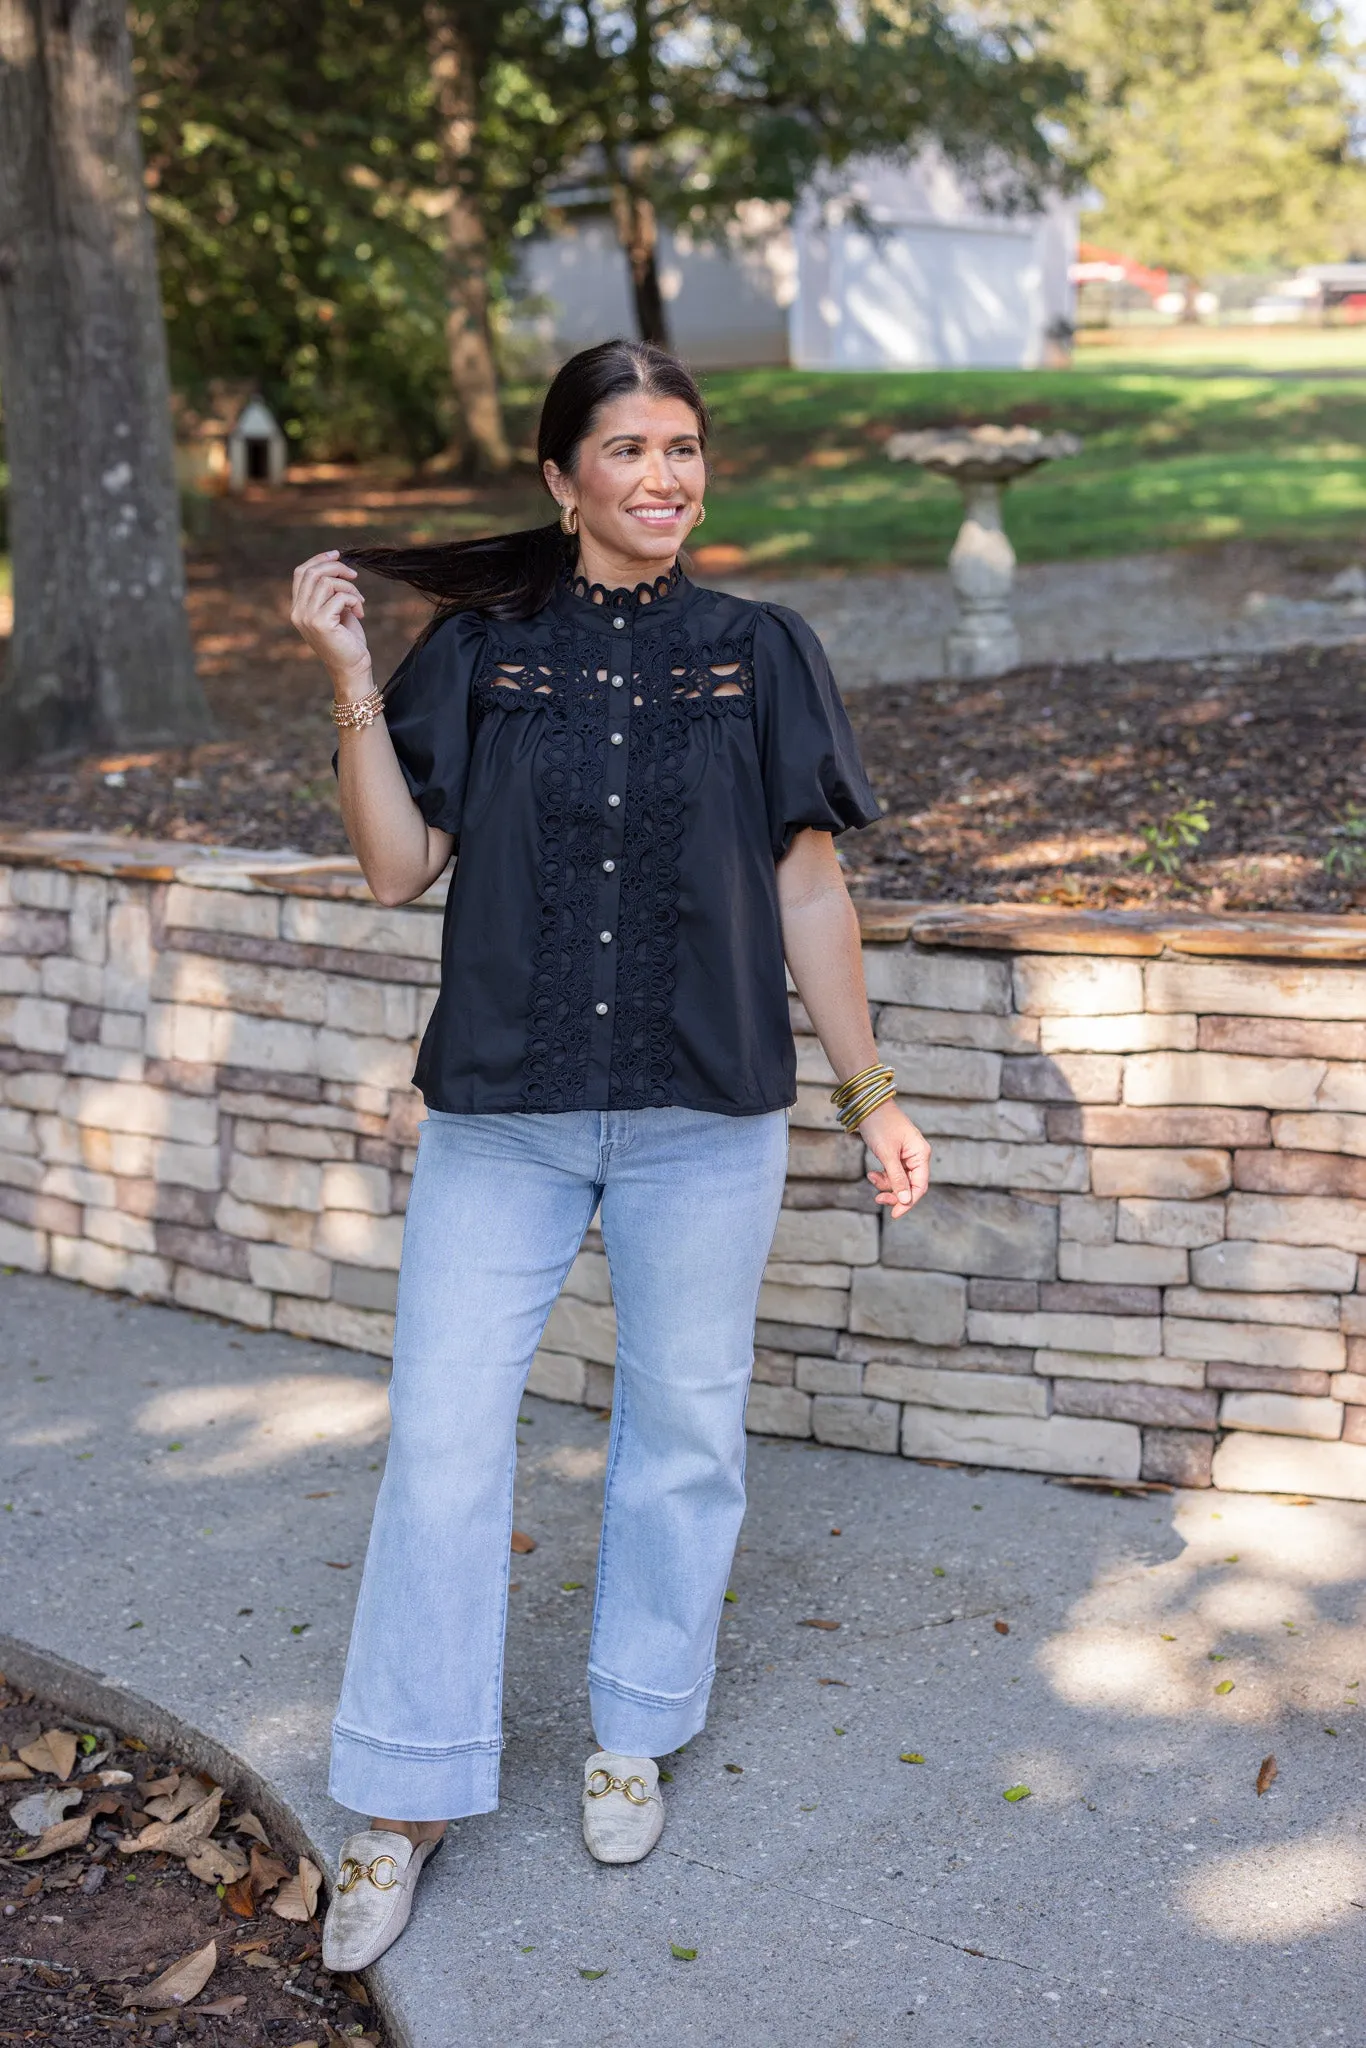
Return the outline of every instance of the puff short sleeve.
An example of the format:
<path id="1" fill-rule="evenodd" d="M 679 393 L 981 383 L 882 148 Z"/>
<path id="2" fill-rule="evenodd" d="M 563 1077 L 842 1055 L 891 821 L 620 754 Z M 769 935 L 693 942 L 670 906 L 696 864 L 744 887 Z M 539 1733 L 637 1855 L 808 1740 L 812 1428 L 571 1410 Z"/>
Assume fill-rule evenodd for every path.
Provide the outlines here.
<path id="1" fill-rule="evenodd" d="M 479 613 L 461 613 L 439 625 L 426 641 L 409 649 L 386 689 L 385 720 L 404 777 L 427 825 L 459 838 L 470 762 L 473 728 L 473 682 L 486 654 L 487 622 Z"/>
<path id="2" fill-rule="evenodd" d="M 797 613 L 774 604 L 760 606 L 754 640 L 755 716 L 769 836 L 775 860 L 782 859 L 799 829 L 815 828 L 836 834 L 874 822 L 881 814 L 858 753 L 857 745 L 825 652 L 815 633 Z"/>

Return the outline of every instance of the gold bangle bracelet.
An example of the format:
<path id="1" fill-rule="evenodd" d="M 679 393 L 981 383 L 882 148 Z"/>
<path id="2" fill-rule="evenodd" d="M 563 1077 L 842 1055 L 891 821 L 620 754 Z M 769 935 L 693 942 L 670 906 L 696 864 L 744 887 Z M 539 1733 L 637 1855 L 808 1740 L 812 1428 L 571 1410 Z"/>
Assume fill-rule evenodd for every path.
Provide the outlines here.
<path id="1" fill-rule="evenodd" d="M 865 1098 L 859 1100 L 838 1112 L 839 1119 L 844 1129 L 852 1134 L 875 1110 L 887 1102 L 895 1100 L 897 1092 L 894 1081 Z"/>
<path id="2" fill-rule="evenodd" d="M 877 1080 L 894 1078 L 893 1070 L 884 1064 L 878 1063 L 864 1069 L 836 1087 L 831 1093 L 830 1099 L 837 1109 L 842 1107 L 857 1096 L 865 1086 Z"/>

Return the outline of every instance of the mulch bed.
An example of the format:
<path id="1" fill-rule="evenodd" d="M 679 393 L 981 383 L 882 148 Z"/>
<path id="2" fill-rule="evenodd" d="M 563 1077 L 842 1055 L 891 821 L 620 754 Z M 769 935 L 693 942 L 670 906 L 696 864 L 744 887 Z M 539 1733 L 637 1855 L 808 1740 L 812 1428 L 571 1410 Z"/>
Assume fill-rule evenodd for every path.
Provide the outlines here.
<path id="1" fill-rule="evenodd" d="M 885 817 L 842 843 L 847 875 L 857 893 L 926 900 L 1024 900 L 1116 908 L 1180 902 L 1193 908 L 1347 910 L 1366 900 L 1366 810 L 1358 810 L 1366 752 L 1366 646 L 1019 671 L 991 685 L 888 686 L 850 693 L 849 708 Z M 214 507 L 214 534 L 190 559 L 190 604 L 201 672 L 219 733 L 203 747 L 86 756 L 0 776 L 0 822 L 327 854 L 346 851 L 330 764 L 333 741 L 324 675 L 288 624 L 290 566 L 316 549 L 364 536 L 413 531 L 416 510 L 400 492 L 364 492 L 348 481 Z M 379 673 L 386 675 L 427 615 L 420 598 L 371 580 L 367 624 Z M 455 517 L 457 491 L 424 493 L 435 530 Z M 1184 835 L 1174 817 L 1203 820 Z"/>
<path id="2" fill-rule="evenodd" d="M 163 2048 L 181 2040 L 221 2048 L 377 2048 L 388 2040 L 359 1978 L 334 1976 L 319 1966 L 320 1920 L 306 1911 L 311 1869 L 285 1842 L 276 1840 L 236 1801 L 226 1798 L 197 1859 L 202 1869 L 247 1867 L 230 1885 L 194 1873 L 181 1851 L 213 1808 L 213 1781 L 113 1730 L 80 1721 L 0 1678 L 0 2043 L 73 2044 L 73 2048 Z M 10 1813 L 21 1801 L 64 1790 L 78 1794 L 56 1825 L 86 1838 L 64 1849 L 15 1825 Z M 159 1824 L 173 1847 L 123 1847 Z M 182 2006 L 171 2001 L 201 1980 Z M 301 1917 L 279 1917 L 276 1903 Z"/>
<path id="3" fill-rule="evenodd" d="M 1017 900 L 1094 907 L 1177 903 L 1215 911 L 1263 909 L 1341 911 L 1359 906 L 1366 888 L 1366 810 L 1359 809 L 1366 763 L 1366 648 L 1356 646 L 1181 661 L 1111 662 L 1020 671 L 987 686 L 944 685 L 859 692 L 849 700 L 852 718 L 886 817 L 844 847 L 850 883 L 864 893 L 924 900 Z"/>

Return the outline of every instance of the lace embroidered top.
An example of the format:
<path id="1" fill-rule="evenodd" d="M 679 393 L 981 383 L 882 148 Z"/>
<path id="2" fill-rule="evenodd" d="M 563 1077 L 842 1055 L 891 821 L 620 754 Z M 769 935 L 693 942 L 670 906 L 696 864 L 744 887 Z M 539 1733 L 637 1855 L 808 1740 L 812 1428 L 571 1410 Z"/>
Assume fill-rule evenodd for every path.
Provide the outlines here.
<path id="1" fill-rule="evenodd" d="M 405 778 L 427 822 L 457 838 L 457 857 L 445 914 L 440 995 L 421 1045 L 415 1079 L 429 1105 L 450 1112 L 606 1110 L 668 1105 L 746 1115 L 792 1104 L 796 1078 L 776 889 L 776 864 L 802 826 L 840 832 L 879 815 L 821 644 L 795 612 L 699 588 L 677 572 L 631 593 L 566 582 L 531 620 L 504 624 L 470 612 L 446 621 L 399 665 L 385 715 Z"/>

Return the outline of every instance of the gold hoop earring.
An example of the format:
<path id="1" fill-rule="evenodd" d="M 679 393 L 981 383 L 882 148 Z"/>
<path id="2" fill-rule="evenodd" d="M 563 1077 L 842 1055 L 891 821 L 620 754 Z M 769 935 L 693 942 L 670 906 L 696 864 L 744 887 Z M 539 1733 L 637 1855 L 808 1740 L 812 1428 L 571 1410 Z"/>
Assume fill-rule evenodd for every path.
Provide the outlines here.
<path id="1" fill-rule="evenodd" d="M 571 504 L 566 504 L 561 507 L 560 520 L 559 522 L 562 532 L 571 537 L 578 533 L 578 517 L 577 508 Z"/>
<path id="2" fill-rule="evenodd" d="M 697 511 L 693 526 L 699 526 L 705 521 L 706 513 L 706 509 L 705 504 L 700 504 Z"/>

